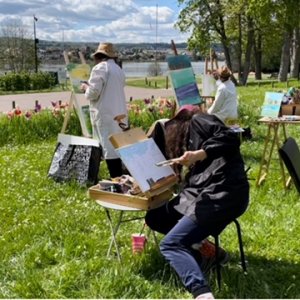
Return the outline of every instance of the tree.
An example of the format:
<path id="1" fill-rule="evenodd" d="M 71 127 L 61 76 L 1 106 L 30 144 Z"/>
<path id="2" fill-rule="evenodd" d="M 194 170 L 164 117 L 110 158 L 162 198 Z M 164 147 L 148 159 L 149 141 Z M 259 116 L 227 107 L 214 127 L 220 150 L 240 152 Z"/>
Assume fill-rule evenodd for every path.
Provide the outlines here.
<path id="1" fill-rule="evenodd" d="M 176 25 L 181 31 L 186 32 L 192 30 L 191 36 L 188 40 L 188 45 L 190 49 L 199 49 L 206 57 L 212 44 L 220 41 L 223 47 L 226 64 L 231 70 L 233 69 L 230 51 L 230 40 L 227 35 L 226 26 L 225 7 L 222 0 L 214 0 L 210 1 L 206 0 L 178 0 L 179 4 L 184 4 L 186 5 L 181 11 Z M 235 77 L 233 80 L 236 83 Z"/>
<path id="2" fill-rule="evenodd" d="M 29 71 L 34 70 L 35 63 L 34 58 L 34 41 L 30 38 L 30 34 L 26 30 L 21 21 L 15 21 L 4 24 L 1 29 L 0 40 L 0 65 L 2 69 L 7 70 L 14 72 Z"/>
<path id="3" fill-rule="evenodd" d="M 299 0 L 278 0 L 278 5 L 281 9 L 278 9 L 277 17 L 281 25 L 282 23 L 283 33 L 283 38 L 282 36 L 283 43 L 281 56 L 280 71 L 279 69 L 278 80 L 281 81 L 286 81 L 287 79 L 290 66 L 291 59 L 291 52 L 293 44 L 293 33 L 296 32 L 299 27 Z M 297 47 L 293 50 L 295 51 L 295 55 L 293 63 L 299 65 L 299 58 L 297 58 Z M 292 67 L 295 68 L 295 66 Z"/>
<path id="4" fill-rule="evenodd" d="M 300 30 L 299 26 L 295 28 L 294 27 L 293 34 L 291 50 L 290 70 L 290 76 L 294 78 L 298 78 L 299 74 L 300 52 Z"/>

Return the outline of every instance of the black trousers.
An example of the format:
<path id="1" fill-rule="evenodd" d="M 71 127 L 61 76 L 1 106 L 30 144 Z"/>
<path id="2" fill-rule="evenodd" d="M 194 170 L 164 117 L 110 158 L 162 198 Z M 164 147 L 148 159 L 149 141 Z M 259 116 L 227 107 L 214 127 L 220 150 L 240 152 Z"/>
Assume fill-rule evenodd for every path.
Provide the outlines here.
<path id="1" fill-rule="evenodd" d="M 123 168 L 121 159 L 107 159 L 106 162 L 108 168 L 109 174 L 110 172 L 110 177 L 113 178 L 122 176 L 123 172 Z"/>

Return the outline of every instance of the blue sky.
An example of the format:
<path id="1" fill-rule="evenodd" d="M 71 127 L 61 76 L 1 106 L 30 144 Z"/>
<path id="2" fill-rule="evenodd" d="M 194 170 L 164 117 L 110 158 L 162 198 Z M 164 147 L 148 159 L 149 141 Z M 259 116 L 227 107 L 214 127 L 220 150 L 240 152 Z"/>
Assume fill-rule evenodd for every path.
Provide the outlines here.
<path id="1" fill-rule="evenodd" d="M 177 0 L 77 0 L 0 0 L 0 35 L 7 25 L 17 22 L 21 22 L 28 35 L 33 37 L 33 14 L 39 19 L 36 23 L 36 32 L 37 38 L 45 40 L 62 41 L 98 42 L 129 43 L 152 42 L 170 42 L 172 38 L 176 42 L 185 42 L 188 36 L 173 28 L 179 12 L 182 7 L 179 7 Z"/>

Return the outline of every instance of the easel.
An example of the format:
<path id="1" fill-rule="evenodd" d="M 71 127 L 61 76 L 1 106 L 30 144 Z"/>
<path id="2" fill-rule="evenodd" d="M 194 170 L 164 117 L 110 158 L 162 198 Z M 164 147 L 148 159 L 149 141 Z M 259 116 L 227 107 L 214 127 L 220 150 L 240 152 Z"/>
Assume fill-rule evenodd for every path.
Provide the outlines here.
<path id="1" fill-rule="evenodd" d="M 100 190 L 98 186 L 94 186 L 89 189 L 89 196 L 93 199 L 111 203 L 113 204 L 126 206 L 144 210 L 152 209 L 160 205 L 168 200 L 172 197 L 172 192 L 169 190 L 177 183 L 178 179 L 176 175 L 172 174 L 157 181 L 152 185 L 149 190 L 145 191 L 144 193 L 140 193 L 136 195 L 115 193 L 107 191 Z M 148 139 L 144 131 L 140 128 L 134 128 L 120 133 L 114 134 L 109 138 L 112 144 L 116 149 Z"/>
<path id="2" fill-rule="evenodd" d="M 208 58 L 207 56 L 205 59 L 205 71 L 204 75 L 211 75 L 211 76 L 216 72 L 219 67 L 218 66 L 217 56 L 214 50 L 212 49 L 210 49 L 210 53 Z M 214 96 L 202 96 L 206 103 L 208 99 L 209 101 L 210 99 L 211 105 L 215 98 Z M 210 64 L 210 69 L 209 67 Z"/>
<path id="3" fill-rule="evenodd" d="M 72 110 L 74 106 L 77 112 L 81 127 L 83 136 L 88 137 L 92 137 L 92 133 L 88 130 L 87 122 L 83 115 L 82 108 L 79 103 L 76 97 L 76 94 L 74 88 L 74 78 L 71 78 L 71 76 L 69 73 L 71 82 L 72 90 L 69 103 L 68 109 L 66 113 L 61 131 L 63 134 L 66 130 L 68 122 L 70 118 L 71 110 Z M 87 80 L 89 75 L 90 74 L 86 74 L 89 73 L 90 68 L 81 52 L 79 52 L 79 56 L 81 61 L 81 65 L 76 65 L 79 66 L 84 66 L 86 70 L 83 80 Z M 70 65 L 70 61 L 67 53 L 64 51 L 63 53 L 65 62 L 67 67 Z"/>
<path id="4" fill-rule="evenodd" d="M 218 67 L 219 69 L 218 65 L 217 56 L 214 50 L 212 49 L 210 49 L 210 53 L 209 57 L 206 57 L 205 60 L 205 74 L 213 74 L 213 72 L 217 71 Z M 208 67 L 209 63 L 210 65 L 210 70 Z M 214 70 L 214 64 L 216 68 Z"/>

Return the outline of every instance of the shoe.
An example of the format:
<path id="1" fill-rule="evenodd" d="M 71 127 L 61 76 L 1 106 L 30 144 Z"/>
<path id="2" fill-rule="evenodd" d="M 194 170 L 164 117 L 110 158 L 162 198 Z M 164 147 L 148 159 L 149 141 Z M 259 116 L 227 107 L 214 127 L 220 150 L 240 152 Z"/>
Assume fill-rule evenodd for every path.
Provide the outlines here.
<path id="1" fill-rule="evenodd" d="M 214 244 L 206 239 L 201 244 L 199 251 L 201 255 L 201 260 L 200 267 L 203 273 L 206 274 L 212 269 L 216 266 L 216 259 L 215 254 L 216 248 Z M 229 260 L 229 256 L 228 254 L 223 248 L 219 247 L 218 251 L 219 255 L 219 264 L 221 265 L 225 265 Z"/>
<path id="2" fill-rule="evenodd" d="M 202 257 L 215 257 L 216 248 L 214 243 L 210 242 L 210 241 L 206 239 L 202 241 L 199 248 L 200 253 Z M 222 248 L 220 246 L 218 250 L 220 260 L 226 256 L 228 256 L 227 252 Z"/>

